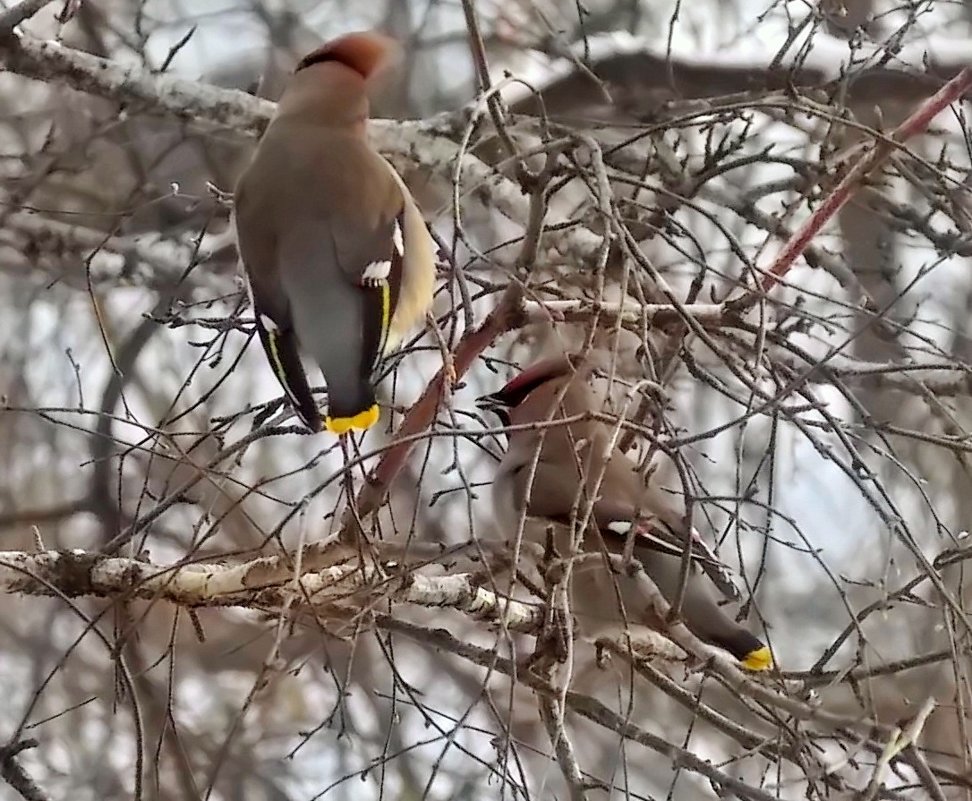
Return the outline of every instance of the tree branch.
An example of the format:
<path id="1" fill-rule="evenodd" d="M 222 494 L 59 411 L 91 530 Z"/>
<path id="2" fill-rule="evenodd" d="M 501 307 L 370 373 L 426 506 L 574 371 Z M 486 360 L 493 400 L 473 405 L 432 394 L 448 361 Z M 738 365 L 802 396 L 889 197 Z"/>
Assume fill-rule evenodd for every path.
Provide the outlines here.
<path id="1" fill-rule="evenodd" d="M 34 739 L 25 739 L 0 747 L 0 776 L 26 801 L 51 801 L 51 796 L 35 782 L 18 762 L 16 758 L 23 750 L 36 747 L 39 743 Z"/>
<path id="2" fill-rule="evenodd" d="M 454 609 L 474 618 L 522 632 L 537 631 L 544 620 L 541 606 L 509 599 L 481 586 L 472 573 L 433 576 L 411 571 L 396 561 L 367 565 L 359 564 L 355 554 L 331 540 L 330 556 L 337 563 L 301 574 L 299 585 L 284 567 L 283 558 L 265 557 L 238 564 L 179 564 L 160 566 L 143 561 L 80 551 L 0 552 L 0 593 L 50 596 L 54 587 L 62 598 L 91 596 L 119 599 L 163 600 L 189 608 L 236 606 L 252 608 L 281 608 L 290 598 L 293 605 L 306 603 L 318 608 L 329 607 L 346 608 L 351 613 L 364 606 L 385 595 L 392 602 Z M 404 548 L 393 546 L 383 551 L 403 557 Z"/>
<path id="3" fill-rule="evenodd" d="M 792 235 L 762 278 L 760 290 L 765 294 L 782 280 L 793 264 L 823 227 L 846 203 L 860 187 L 865 178 L 877 170 L 889 158 L 896 148 L 914 136 L 925 131 L 933 118 L 952 103 L 961 99 L 972 86 L 972 68 L 966 67 L 936 93 L 928 99 L 891 133 L 890 137 L 875 140 L 871 148 L 867 150 L 804 224 Z"/>
<path id="4" fill-rule="evenodd" d="M 22 0 L 1 13 L 0 14 L 0 38 L 10 35 L 14 28 L 32 17 L 53 0 Z"/>

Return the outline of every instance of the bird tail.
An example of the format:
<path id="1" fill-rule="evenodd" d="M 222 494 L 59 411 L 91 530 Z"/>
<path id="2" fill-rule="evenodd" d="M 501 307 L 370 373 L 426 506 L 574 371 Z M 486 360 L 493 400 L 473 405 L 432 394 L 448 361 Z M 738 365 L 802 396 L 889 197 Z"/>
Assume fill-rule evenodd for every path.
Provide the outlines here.
<path id="1" fill-rule="evenodd" d="M 730 653 L 745 667 L 754 671 L 762 671 L 773 667 L 773 659 L 769 648 L 754 635 L 742 628 L 718 634 L 711 632 L 708 638 L 713 644 L 725 649 Z"/>
<path id="2" fill-rule="evenodd" d="M 336 253 L 323 248 L 321 230 L 306 227 L 295 231 L 278 245 L 282 282 L 291 301 L 290 308 L 296 334 L 303 348 L 316 361 L 324 376 L 328 392 L 328 414 L 324 422 L 325 429 L 339 436 L 353 429 L 366 429 L 378 422 L 379 412 L 371 379 L 375 343 L 367 342 L 362 333 L 370 298 L 361 287 L 345 279 Z"/>
<path id="3" fill-rule="evenodd" d="M 336 435 L 342 435 L 353 429 L 366 430 L 378 421 L 380 415 L 373 386 L 367 378 L 362 377 L 359 383 L 353 387 L 328 388 L 328 414 L 325 420 L 326 429 Z"/>

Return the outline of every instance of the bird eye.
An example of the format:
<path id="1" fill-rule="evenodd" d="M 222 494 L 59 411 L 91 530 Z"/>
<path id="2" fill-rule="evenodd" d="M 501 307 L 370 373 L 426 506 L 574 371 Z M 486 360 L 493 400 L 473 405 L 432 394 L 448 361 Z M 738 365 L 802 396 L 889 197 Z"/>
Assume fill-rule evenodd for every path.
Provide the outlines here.
<path id="1" fill-rule="evenodd" d="M 483 410 L 491 412 L 499 419 L 500 426 L 505 427 L 509 427 L 511 423 L 509 412 L 505 407 L 497 405 L 491 405 Z"/>

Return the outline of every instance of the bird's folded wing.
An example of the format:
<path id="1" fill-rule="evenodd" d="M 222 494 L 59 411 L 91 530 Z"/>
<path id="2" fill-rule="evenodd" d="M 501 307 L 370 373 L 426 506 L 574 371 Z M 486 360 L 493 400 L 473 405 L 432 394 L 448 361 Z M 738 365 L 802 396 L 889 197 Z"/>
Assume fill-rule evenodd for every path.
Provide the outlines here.
<path id="1" fill-rule="evenodd" d="M 640 517 L 633 521 L 620 521 L 609 524 L 607 528 L 617 536 L 628 537 L 631 527 L 635 526 L 636 546 L 645 547 L 680 558 L 684 551 L 684 539 L 658 518 L 650 517 Z M 693 528 L 690 539 L 691 549 L 690 559 L 703 570 L 717 588 L 729 599 L 738 600 L 740 595 L 730 568 L 718 558 L 709 546 L 702 539 L 699 533 Z"/>
<path id="2" fill-rule="evenodd" d="M 259 298 L 254 295 L 253 300 L 254 314 L 261 341 L 271 367 L 281 384 L 300 420 L 314 433 L 322 430 L 322 420 L 308 383 L 305 371 L 300 360 L 297 341 L 289 314 L 277 314 L 276 320 L 261 309 Z"/>
<path id="3" fill-rule="evenodd" d="M 363 346 L 363 367 L 366 371 L 375 369 L 384 353 L 388 350 L 392 321 L 401 291 L 404 249 L 403 230 L 403 212 L 401 208 L 395 217 L 381 221 L 376 228 L 367 228 L 359 224 L 340 229 L 331 228 L 335 246 L 334 251 L 340 271 L 364 293 L 362 326 Z"/>

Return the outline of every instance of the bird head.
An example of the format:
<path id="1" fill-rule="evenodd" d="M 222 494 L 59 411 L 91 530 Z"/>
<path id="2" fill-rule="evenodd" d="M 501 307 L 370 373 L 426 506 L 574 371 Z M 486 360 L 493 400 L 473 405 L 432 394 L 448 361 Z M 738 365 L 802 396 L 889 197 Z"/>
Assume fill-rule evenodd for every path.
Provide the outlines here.
<path id="1" fill-rule="evenodd" d="M 369 97 L 381 86 L 380 78 L 393 72 L 389 68 L 397 62 L 401 52 L 399 45 L 392 39 L 379 33 L 367 31 L 347 34 L 330 41 L 310 53 L 300 60 L 278 103 L 277 117 L 297 116 L 311 121 L 315 124 L 348 128 L 363 136 L 370 111 Z"/>
<path id="2" fill-rule="evenodd" d="M 491 412 L 498 417 L 502 426 L 507 427 L 510 425 L 509 406 L 507 400 L 503 395 L 501 391 L 481 396 L 475 400 L 477 408 L 483 411 Z"/>
<path id="3" fill-rule="evenodd" d="M 326 43 L 302 58 L 295 68 L 295 73 L 317 64 L 339 64 L 349 68 L 358 74 L 363 80 L 368 81 L 378 74 L 386 71 L 401 56 L 401 48 L 397 42 L 389 37 L 374 31 L 365 31 L 346 34 Z"/>
<path id="4" fill-rule="evenodd" d="M 577 360 L 573 354 L 540 360 L 525 369 L 496 392 L 481 396 L 476 401 L 477 408 L 495 413 L 505 427 L 511 425 L 511 412 L 515 411 L 534 390 L 550 381 L 569 374 L 575 370 Z"/>

